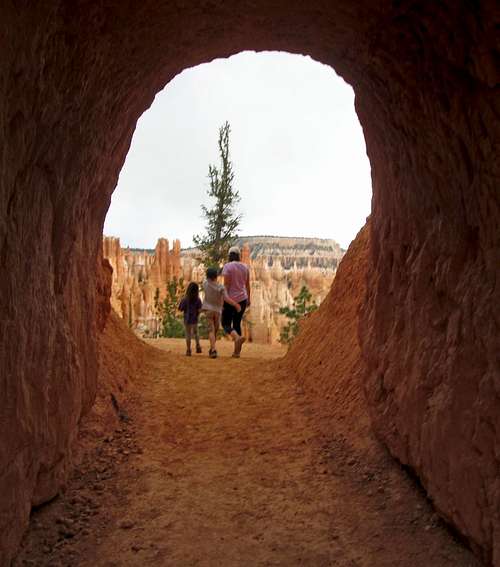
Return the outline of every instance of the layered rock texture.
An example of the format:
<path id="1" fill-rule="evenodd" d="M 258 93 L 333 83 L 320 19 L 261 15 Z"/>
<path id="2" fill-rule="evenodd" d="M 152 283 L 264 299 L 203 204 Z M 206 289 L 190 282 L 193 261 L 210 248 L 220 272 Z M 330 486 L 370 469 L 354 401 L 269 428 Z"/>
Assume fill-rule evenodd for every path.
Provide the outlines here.
<path id="1" fill-rule="evenodd" d="M 336 428 L 339 424 L 360 435 L 350 435 L 351 439 L 365 439 L 370 436 L 370 421 L 367 404 L 363 391 L 363 366 L 358 332 L 359 322 L 359 312 L 365 298 L 367 282 L 366 277 L 369 254 L 370 229 L 366 224 L 351 244 L 339 267 L 336 277 L 326 298 L 318 310 L 305 317 L 301 322 L 299 335 L 292 344 L 281 366 L 288 372 L 294 374 L 303 388 L 313 394 L 312 398 L 317 401 L 316 411 L 327 416 L 324 427 L 328 436 L 328 421 L 335 416 Z"/>
<path id="2" fill-rule="evenodd" d="M 183 69 L 246 49 L 301 52 L 335 68 L 356 92 L 356 109 L 364 131 L 373 180 L 372 222 L 367 274 L 367 300 L 363 303 L 360 330 L 364 380 L 375 429 L 394 455 L 413 468 L 436 505 L 487 562 L 500 565 L 500 471 L 499 298 L 498 267 L 500 263 L 499 128 L 498 5 L 496 0 L 424 2 L 374 2 L 370 0 L 308 1 L 223 1 L 67 3 L 49 0 L 24 6 L 2 1 L 0 29 L 2 38 L 0 97 L 0 346 L 0 551 L 3 565 L 9 562 L 28 520 L 30 508 L 54 496 L 66 477 L 78 423 L 95 398 L 97 374 L 97 276 L 104 218 L 138 118 L 150 105 L 156 93 Z"/>
<path id="3" fill-rule="evenodd" d="M 245 318 L 246 336 L 259 343 L 271 343 L 277 341 L 286 318 L 279 313 L 280 307 L 293 306 L 293 300 L 304 284 L 308 287 L 316 303 L 320 304 L 328 292 L 343 251 L 334 240 L 302 238 L 264 237 L 246 237 L 239 240 L 242 251 L 242 260 L 250 266 L 252 306 Z M 171 251 L 167 239 L 160 239 L 154 250 L 121 249 L 119 238 L 105 236 L 103 240 L 103 254 L 113 268 L 111 305 L 131 328 L 150 336 L 155 335 L 159 328 L 159 320 L 155 304 L 155 295 L 158 289 L 160 301 L 165 297 L 168 283 L 174 279 L 182 277 L 185 283 L 195 281 L 201 284 L 205 278 L 205 270 L 199 259 L 198 251 L 194 249 L 180 251 L 180 242 L 176 240 Z"/>
<path id="4" fill-rule="evenodd" d="M 155 305 L 155 296 L 158 290 L 158 300 L 163 300 L 166 295 L 167 284 L 175 278 L 179 279 L 182 275 L 180 251 L 180 244 L 179 240 L 174 240 L 172 249 L 170 249 L 168 239 L 159 238 L 155 250 L 140 250 L 122 249 L 119 238 L 111 237 L 103 237 L 103 254 L 113 268 L 111 302 L 114 309 L 125 321 L 129 327 L 154 333 L 158 330 L 158 318 Z"/>
<path id="5" fill-rule="evenodd" d="M 279 313 L 280 307 L 293 307 L 293 301 L 303 285 L 307 286 L 315 302 L 319 305 L 327 295 L 336 272 L 337 266 L 344 252 L 334 240 L 299 238 L 267 237 L 246 237 L 240 239 L 239 244 L 242 248 L 243 255 L 242 260 L 248 263 L 250 267 L 251 293 L 251 307 L 246 318 L 247 325 L 246 334 L 254 341 L 264 343 L 272 343 L 279 340 L 281 330 L 287 323 L 287 318 Z"/>
<path id="6" fill-rule="evenodd" d="M 252 305 L 245 319 L 247 336 L 252 340 L 263 343 L 272 343 L 279 340 L 281 330 L 288 321 L 285 316 L 278 313 L 281 307 L 291 307 L 302 286 L 306 285 L 317 305 L 322 302 L 329 290 L 343 252 L 338 244 L 333 240 L 308 239 L 304 238 L 282 238 L 250 237 L 241 241 L 243 256 L 242 260 L 247 262 L 250 267 L 251 299 Z"/>

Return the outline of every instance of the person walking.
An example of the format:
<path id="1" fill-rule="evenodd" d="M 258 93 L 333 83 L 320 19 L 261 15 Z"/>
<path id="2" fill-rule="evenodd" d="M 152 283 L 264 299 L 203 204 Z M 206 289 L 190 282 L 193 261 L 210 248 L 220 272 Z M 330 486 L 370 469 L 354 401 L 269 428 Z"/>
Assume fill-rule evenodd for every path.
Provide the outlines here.
<path id="1" fill-rule="evenodd" d="M 228 297 L 240 305 L 239 312 L 234 306 L 227 302 L 224 303 L 222 314 L 222 325 L 226 334 L 230 335 L 234 342 L 234 348 L 233 357 L 239 358 L 242 346 L 246 339 L 242 336 L 241 323 L 245 311 L 250 305 L 250 278 L 248 266 L 240 261 L 241 257 L 240 249 L 236 246 L 232 246 L 229 250 L 228 262 L 224 265 L 222 272 L 224 279 L 224 285 Z"/>
<path id="2" fill-rule="evenodd" d="M 202 303 L 199 297 L 199 285 L 195 282 L 191 282 L 188 286 L 184 297 L 177 308 L 184 313 L 184 320 L 186 344 L 186 356 L 191 356 L 191 341 L 194 337 L 196 344 L 196 352 L 201 354 L 202 350 L 200 343 L 198 328 L 198 321 Z"/>
<path id="3" fill-rule="evenodd" d="M 225 287 L 217 282 L 218 272 L 216 268 L 211 267 L 206 270 L 206 279 L 203 284 L 204 298 L 202 305 L 202 309 L 208 322 L 210 347 L 209 354 L 209 358 L 217 358 L 216 342 L 224 301 L 232 305 L 237 312 L 241 311 L 240 305 L 229 297 L 226 293 Z"/>

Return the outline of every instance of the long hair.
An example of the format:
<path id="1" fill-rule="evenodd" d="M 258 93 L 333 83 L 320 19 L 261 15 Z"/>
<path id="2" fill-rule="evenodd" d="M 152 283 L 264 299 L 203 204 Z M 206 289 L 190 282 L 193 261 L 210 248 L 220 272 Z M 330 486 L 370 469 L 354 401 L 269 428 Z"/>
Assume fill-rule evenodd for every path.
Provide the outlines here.
<path id="1" fill-rule="evenodd" d="M 189 302 L 193 302 L 197 300 L 199 296 L 199 287 L 197 283 L 195 282 L 190 282 L 187 288 L 186 293 L 186 297 Z"/>

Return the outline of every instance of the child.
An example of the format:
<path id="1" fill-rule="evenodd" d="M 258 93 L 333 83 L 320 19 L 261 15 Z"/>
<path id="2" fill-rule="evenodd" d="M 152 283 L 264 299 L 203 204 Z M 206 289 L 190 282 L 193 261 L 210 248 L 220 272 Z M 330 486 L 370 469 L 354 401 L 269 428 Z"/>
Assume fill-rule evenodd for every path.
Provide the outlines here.
<path id="1" fill-rule="evenodd" d="M 204 300 L 202 305 L 202 309 L 205 313 L 209 328 L 209 333 L 210 347 L 209 354 L 210 358 L 217 358 L 216 344 L 217 334 L 219 327 L 221 314 L 224 301 L 229 303 L 239 312 L 241 308 L 240 305 L 228 297 L 225 291 L 225 287 L 217 282 L 218 272 L 216 268 L 208 268 L 206 271 L 206 280 L 203 285 L 204 291 Z"/>
<path id="2" fill-rule="evenodd" d="M 199 295 L 199 287 L 197 283 L 191 282 L 188 286 L 184 297 L 177 308 L 184 313 L 184 319 L 186 343 L 187 347 L 186 356 L 191 356 L 191 339 L 193 334 L 196 342 L 196 353 L 201 353 L 202 351 L 199 338 L 198 329 L 198 319 L 202 304 Z"/>

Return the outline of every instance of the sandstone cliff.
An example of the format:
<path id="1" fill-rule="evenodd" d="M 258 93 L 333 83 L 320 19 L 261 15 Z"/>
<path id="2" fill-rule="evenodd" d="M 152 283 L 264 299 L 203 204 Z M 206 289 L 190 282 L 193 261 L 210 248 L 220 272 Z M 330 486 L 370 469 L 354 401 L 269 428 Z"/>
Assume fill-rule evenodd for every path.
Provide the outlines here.
<path id="1" fill-rule="evenodd" d="M 117 313 L 133 328 L 155 332 L 158 327 L 158 320 L 155 310 L 155 292 L 159 289 L 159 300 L 164 299 L 166 292 L 166 285 L 172 278 L 181 278 L 180 242 L 175 239 L 171 250 L 167 239 L 160 238 L 154 250 L 121 249 L 119 238 L 111 237 L 103 237 L 103 254 L 109 261 L 113 269 L 112 283 L 111 304 Z"/>
<path id="2" fill-rule="evenodd" d="M 278 313 L 281 307 L 293 305 L 293 299 L 305 284 L 319 305 L 328 292 L 343 251 L 334 240 L 305 238 L 292 238 L 259 236 L 242 238 L 237 242 L 242 248 L 242 260 L 250 265 L 252 304 L 245 318 L 246 334 L 252 341 L 270 343 L 278 340 L 282 326 L 286 323 L 286 318 Z M 156 289 L 160 289 L 160 298 L 164 297 L 167 283 L 173 279 L 182 276 L 185 282 L 194 281 L 201 283 L 204 279 L 204 266 L 199 262 L 197 249 L 180 250 L 180 242 L 175 240 L 173 249 L 169 251 L 167 239 L 160 239 L 154 250 L 121 249 L 119 239 L 112 237 L 103 237 L 103 253 L 113 266 L 112 305 L 124 320 L 133 328 L 154 335 L 159 325 L 155 310 L 154 297 Z"/>
<path id="3" fill-rule="evenodd" d="M 494 0 L 425 2 L 376 2 L 365 0 L 330 2 L 288 0 L 214 3 L 213 10 L 198 2 L 133 2 L 73 3 L 48 0 L 21 7 L 9 1 L 2 4 L 2 78 L 0 92 L 2 157 L 0 171 L 0 397 L 3 401 L 0 423 L 0 554 L 5 564 L 14 553 L 33 506 L 54 497 L 66 477 L 79 421 L 95 397 L 97 376 L 96 271 L 105 216 L 137 122 L 158 92 L 183 69 L 246 49 L 302 52 L 333 68 L 355 89 L 357 114 L 362 125 L 372 169 L 373 193 L 368 296 L 363 308 L 361 347 L 376 429 L 393 453 L 413 467 L 431 496 L 464 537 L 475 544 L 486 561 L 500 566 L 500 488 L 498 480 L 500 439 L 498 280 L 500 224 L 498 138 L 498 2 Z"/>
<path id="4" fill-rule="evenodd" d="M 301 268 L 312 268 L 335 269 L 345 252 L 335 240 L 330 239 L 299 237 L 257 236 L 239 237 L 236 243 L 240 248 L 248 248 L 250 260 L 266 260 L 271 267 L 275 258 L 279 259 L 284 269 Z"/>
<path id="5" fill-rule="evenodd" d="M 451 524 L 459 527 L 474 548 L 489 562 L 498 563 L 489 550 L 480 547 L 492 533 L 495 546 L 500 528 L 498 475 L 495 466 L 500 414 L 495 384 L 499 374 L 487 365 L 483 367 L 480 391 L 475 391 L 474 382 L 464 381 L 458 386 L 455 356 L 459 356 L 463 366 L 472 377 L 476 371 L 473 352 L 467 346 L 460 354 L 455 351 L 460 334 L 468 332 L 454 316 L 438 318 L 438 310 L 430 304 L 428 309 L 435 312 L 436 325 L 413 330 L 421 345 L 418 364 L 426 368 L 423 378 L 417 379 L 411 369 L 415 364 L 413 350 L 401 350 L 400 356 L 408 362 L 401 368 L 401 362 L 386 365 L 384 372 L 373 370 L 383 365 L 388 345 L 374 329 L 374 320 L 367 316 L 366 296 L 372 297 L 376 275 L 370 270 L 371 228 L 368 223 L 352 243 L 341 263 L 330 292 L 318 310 L 303 321 L 300 333 L 282 364 L 286 372 L 294 374 L 305 389 L 314 394 L 317 414 L 323 418 L 321 425 L 327 436 L 339 434 L 328 430 L 330 416 L 340 417 L 343 426 L 367 439 L 372 429 L 402 464 L 407 465 L 417 474 L 438 512 Z M 454 457 L 451 461 L 438 455 L 437 446 L 445 447 L 449 442 L 448 453 Z M 363 452 L 376 454 L 377 446 L 370 442 L 363 445 Z M 418 318 L 416 312 L 408 315 L 406 323 L 411 329 Z M 365 359 L 368 348 L 374 342 L 378 343 L 377 351 L 371 353 L 368 363 Z M 389 341 L 399 341 L 401 328 L 396 326 Z M 387 319 L 395 317 L 393 310 L 384 314 Z M 476 455 L 472 458 L 467 449 L 471 445 Z M 435 333 L 440 324 L 447 333 Z M 479 467 L 480 461 L 490 462 L 490 466 Z M 400 368 L 400 375 L 394 376 L 395 368 Z M 424 279 L 430 276 L 426 272 L 419 277 Z M 457 400 L 453 392 L 461 392 Z M 433 270 L 443 269 L 438 264 Z"/>
<path id="6" fill-rule="evenodd" d="M 247 261 L 250 267 L 251 278 L 252 306 L 246 317 L 246 333 L 254 341 L 272 343 L 279 339 L 281 329 L 287 322 L 287 318 L 279 314 L 280 307 L 292 307 L 293 300 L 304 284 L 308 287 L 315 302 L 319 305 L 327 295 L 336 272 L 337 266 L 344 252 L 336 241 L 329 239 L 322 239 L 290 237 L 252 236 L 240 238 L 238 243 L 243 249 L 243 261 Z"/>
<path id="7" fill-rule="evenodd" d="M 319 309 L 306 317 L 301 323 L 299 335 L 292 344 L 282 364 L 283 369 L 295 375 L 300 384 L 312 394 L 317 403 L 316 409 L 326 417 L 323 421 L 327 431 L 329 418 L 334 415 L 340 417 L 334 423 L 342 423 L 347 428 L 360 433 L 359 439 L 369 436 L 371 431 L 368 407 L 363 392 L 363 385 L 360 373 L 362 363 L 358 332 L 360 307 L 363 303 L 366 291 L 366 277 L 369 249 L 369 225 L 365 225 L 351 244 L 340 264 L 337 274 L 329 292 Z"/>

